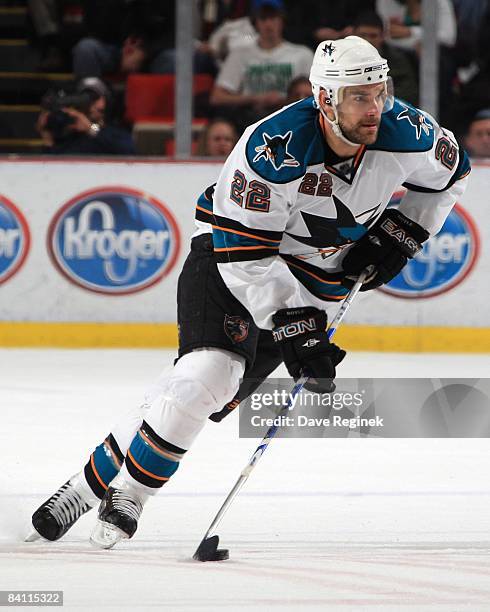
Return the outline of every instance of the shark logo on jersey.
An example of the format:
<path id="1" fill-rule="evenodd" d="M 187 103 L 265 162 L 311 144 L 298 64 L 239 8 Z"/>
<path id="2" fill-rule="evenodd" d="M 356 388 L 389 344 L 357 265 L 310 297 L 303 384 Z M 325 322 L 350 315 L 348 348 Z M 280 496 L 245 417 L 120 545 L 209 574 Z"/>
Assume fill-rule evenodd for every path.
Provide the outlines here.
<path id="1" fill-rule="evenodd" d="M 432 129 L 433 131 L 433 126 L 428 122 L 426 116 L 414 109 L 405 106 L 404 110 L 396 116 L 398 120 L 406 119 L 415 130 L 417 140 L 419 140 L 423 130 L 427 137 Z"/>
<path id="2" fill-rule="evenodd" d="M 292 131 L 288 131 L 285 135 L 277 135 L 271 136 L 264 132 L 262 135 L 265 144 L 255 147 L 256 154 L 253 160 L 255 162 L 261 159 L 264 159 L 271 162 L 273 166 L 277 171 L 284 167 L 298 167 L 299 163 L 288 151 L 288 145 L 292 136 Z"/>
<path id="3" fill-rule="evenodd" d="M 329 44 L 325 44 L 325 45 L 322 49 L 323 54 L 326 55 L 332 56 L 332 55 L 336 48 L 334 47 L 332 43 L 327 43 Z"/>
<path id="4" fill-rule="evenodd" d="M 372 208 L 357 216 L 368 213 L 372 213 L 369 219 L 364 224 L 358 223 L 355 217 L 349 209 L 340 199 L 334 195 L 332 196 L 337 214 L 337 218 L 331 219 L 304 212 L 300 212 L 311 236 L 300 236 L 288 233 L 288 235 L 305 245 L 321 248 L 332 246 L 339 248 L 343 245 L 349 244 L 361 238 L 366 232 L 379 207 Z"/>

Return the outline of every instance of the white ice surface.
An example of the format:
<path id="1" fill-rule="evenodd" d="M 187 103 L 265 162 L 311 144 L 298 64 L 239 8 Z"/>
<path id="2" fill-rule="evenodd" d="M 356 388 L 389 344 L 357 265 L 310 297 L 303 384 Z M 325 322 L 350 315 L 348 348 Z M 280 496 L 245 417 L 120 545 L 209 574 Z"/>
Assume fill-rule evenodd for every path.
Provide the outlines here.
<path id="1" fill-rule="evenodd" d="M 281 610 L 490 610 L 490 447 L 487 439 L 320 439 L 274 440 L 218 529 L 222 544 L 231 550 L 231 560 L 220 563 L 198 563 L 190 558 L 214 515 L 255 448 L 256 440 L 238 439 L 236 414 L 219 424 L 209 423 L 183 462 L 176 476 L 146 505 L 136 537 L 109 552 L 92 549 L 87 539 L 96 514 L 92 510 L 58 543 L 26 543 L 22 541 L 32 511 L 85 462 L 88 455 L 107 433 L 119 412 L 139 401 L 144 389 L 174 357 L 170 351 L 108 351 L 0 350 L 0 589 L 63 589 L 65 609 L 74 610 Z M 340 376 L 375 376 L 486 377 L 490 370 L 490 356 L 381 354 L 351 353 L 339 369 Z"/>

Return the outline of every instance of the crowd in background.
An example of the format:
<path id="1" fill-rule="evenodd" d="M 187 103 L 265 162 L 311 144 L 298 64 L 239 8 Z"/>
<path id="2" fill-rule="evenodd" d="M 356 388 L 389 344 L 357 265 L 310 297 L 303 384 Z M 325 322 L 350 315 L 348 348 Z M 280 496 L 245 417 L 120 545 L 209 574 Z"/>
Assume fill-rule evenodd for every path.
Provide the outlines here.
<path id="1" fill-rule="evenodd" d="M 286 104 L 311 95 L 308 76 L 314 50 L 319 41 L 355 34 L 370 41 L 388 61 L 397 97 L 415 105 L 419 102 L 418 75 L 422 32 L 420 0 L 250 0 L 201 0 L 194 25 L 194 73 L 211 75 L 213 84 L 205 97 L 195 101 L 202 128 L 193 145 L 194 155 L 226 156 L 246 126 Z M 124 84 L 130 73 L 171 74 L 175 71 L 175 0 L 29 0 L 29 13 L 32 26 L 32 42 L 41 50 L 40 71 L 72 71 L 75 78 L 74 92 L 87 96 L 86 108 L 68 108 L 68 127 L 53 134 L 51 128 L 53 105 L 44 104 L 37 125 L 48 153 L 131 154 L 134 148 L 124 106 Z M 436 35 L 439 45 L 439 121 L 463 140 L 472 156 L 490 157 L 490 48 L 487 41 L 490 36 L 490 0 L 434 0 L 438 2 L 439 20 Z"/>

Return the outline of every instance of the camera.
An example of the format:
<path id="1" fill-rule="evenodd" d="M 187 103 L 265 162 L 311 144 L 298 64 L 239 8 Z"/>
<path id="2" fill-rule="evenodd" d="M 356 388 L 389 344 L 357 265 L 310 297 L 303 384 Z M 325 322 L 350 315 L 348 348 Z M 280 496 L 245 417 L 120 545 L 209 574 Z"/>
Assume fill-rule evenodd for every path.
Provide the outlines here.
<path id="1" fill-rule="evenodd" d="M 95 100 L 99 97 L 96 92 L 87 90 L 77 93 L 70 94 L 62 90 L 56 92 L 52 91 L 48 92 L 41 100 L 41 108 L 45 111 L 49 112 L 46 123 L 46 128 L 52 135 L 55 141 L 61 140 L 71 132 L 70 126 L 74 123 L 75 119 L 61 109 L 68 107 L 74 108 L 87 116 L 91 106 Z"/>

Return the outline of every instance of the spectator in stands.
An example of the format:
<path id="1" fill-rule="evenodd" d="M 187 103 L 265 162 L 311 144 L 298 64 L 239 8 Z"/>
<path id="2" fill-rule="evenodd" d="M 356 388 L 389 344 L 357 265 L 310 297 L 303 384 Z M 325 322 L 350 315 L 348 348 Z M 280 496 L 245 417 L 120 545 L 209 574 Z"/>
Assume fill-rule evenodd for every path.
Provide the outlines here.
<path id="1" fill-rule="evenodd" d="M 35 33 L 40 45 L 42 57 L 38 69 L 45 71 L 56 71 L 62 69 L 66 63 L 61 47 L 60 40 L 60 31 L 61 27 L 57 0 L 28 0 L 28 13 L 33 25 Z"/>
<path id="2" fill-rule="evenodd" d="M 150 70 L 151 63 L 162 52 L 175 46 L 175 2 L 156 0 L 91 0 L 83 0 L 85 19 L 86 36 L 73 47 L 73 70 L 78 80 L 89 76 L 118 75 L 124 76 L 129 73 Z"/>
<path id="3" fill-rule="evenodd" d="M 73 49 L 73 71 L 78 79 L 88 76 L 98 76 L 109 75 L 118 77 L 137 72 L 162 73 L 174 73 L 176 60 L 175 41 L 175 1 L 167 0 L 103 0 L 83 0 L 86 5 L 87 36 L 81 39 Z M 215 60 L 206 53 L 199 50 L 199 44 L 197 40 L 194 55 L 194 73 L 216 74 Z"/>
<path id="4" fill-rule="evenodd" d="M 412 63 L 406 53 L 402 50 L 397 48 L 385 42 L 383 22 L 380 16 L 374 12 L 363 12 L 355 19 L 353 30 L 353 34 L 363 38 L 377 48 L 381 56 L 387 59 L 390 70 L 390 75 L 393 80 L 395 88 L 395 95 L 415 105 L 418 103 L 418 86 L 416 73 Z"/>
<path id="5" fill-rule="evenodd" d="M 104 42 L 95 38 L 87 37 L 80 40 L 73 49 L 73 71 L 77 79 L 82 79 L 88 77 L 101 77 L 108 74 L 126 74 L 142 71 L 148 56 L 145 40 L 140 36 L 133 35 L 125 38 L 121 46 Z"/>
<path id="6" fill-rule="evenodd" d="M 239 11 L 238 2 L 234 2 L 230 8 L 230 12 L 224 20 L 211 34 L 207 43 L 203 44 L 203 48 L 208 50 L 216 59 L 221 65 L 231 51 L 242 46 L 252 44 L 257 38 L 257 32 L 253 25 L 249 14 L 243 14 L 242 10 Z"/>
<path id="7" fill-rule="evenodd" d="M 283 38 L 284 16 L 282 0 L 255 0 L 253 4 L 253 20 L 258 33 L 258 41 L 233 51 L 226 59 L 219 73 L 210 98 L 211 105 L 220 108 L 220 114 L 233 115 L 240 109 L 240 124 L 242 128 L 275 110 L 285 103 L 288 84 L 295 76 L 308 75 L 313 56 L 312 51 L 305 47 L 287 42 Z"/>
<path id="8" fill-rule="evenodd" d="M 490 108 L 488 108 L 478 112 L 473 119 L 468 128 L 464 141 L 465 147 L 471 157 L 490 158 Z"/>
<path id="9" fill-rule="evenodd" d="M 460 135 L 464 135 L 467 132 L 468 118 L 473 117 L 478 113 L 480 109 L 490 108 L 490 63 L 481 64 L 481 67 L 475 76 L 462 86 L 458 96 L 454 100 L 451 109 L 449 125 L 454 132 Z"/>
<path id="10" fill-rule="evenodd" d="M 489 0 L 452 0 L 456 12 L 457 30 L 457 52 L 458 66 L 468 66 L 474 61 L 478 60 L 478 38 L 482 22 L 490 5 Z"/>
<path id="11" fill-rule="evenodd" d="M 220 118 L 215 118 L 207 125 L 198 142 L 196 154 L 200 156 L 223 157 L 227 157 L 235 145 L 238 139 L 237 131 L 234 125 L 226 119 Z"/>
<path id="12" fill-rule="evenodd" d="M 478 111 L 490 108 L 490 46 L 488 42 L 490 39 L 490 2 L 481 20 L 476 43 L 476 70 L 468 80 L 462 84 L 459 94 L 455 101 L 452 109 L 451 124 L 451 128 L 456 130 L 459 133 L 465 133 L 467 128 L 467 118 L 475 116 Z"/>
<path id="13" fill-rule="evenodd" d="M 308 77 L 303 76 L 299 76 L 292 80 L 289 84 L 287 91 L 287 95 L 286 104 L 290 104 L 308 97 L 312 96 L 312 91 L 311 84 Z"/>
<path id="14" fill-rule="evenodd" d="M 209 74 L 214 77 L 217 73 L 217 64 L 212 50 L 207 43 L 203 43 L 194 38 L 193 61 L 193 74 Z M 176 47 L 161 49 L 148 64 L 147 72 L 155 74 L 174 74 L 176 69 L 176 64 L 177 58 Z"/>
<path id="15" fill-rule="evenodd" d="M 419 53 L 422 33 L 421 20 L 421 0 L 377 0 L 376 11 L 384 20 L 388 35 L 387 39 L 390 44 Z M 455 10 L 450 0 L 433 0 L 438 2 L 438 28 L 436 34 L 438 42 L 447 48 L 451 48 L 455 46 L 457 32 Z"/>
<path id="16" fill-rule="evenodd" d="M 67 154 L 96 155 L 133 155 L 135 151 L 131 135 L 126 131 L 108 124 L 107 118 L 110 101 L 110 92 L 102 81 L 96 78 L 87 78 L 78 83 L 76 96 L 52 96 L 44 101 L 43 108 L 38 118 L 37 129 L 43 140 L 45 153 L 62 155 Z M 63 103 L 63 97 L 67 97 L 67 107 Z"/>
<path id="17" fill-rule="evenodd" d="M 209 39 L 210 34 L 213 32 L 228 20 L 233 20 L 249 16 L 251 0 L 198 0 L 199 12 L 201 16 L 201 34 L 205 40 Z"/>
<path id="18" fill-rule="evenodd" d="M 457 66 L 457 83 L 459 87 L 459 100 L 455 100 L 456 106 L 463 106 L 463 113 L 452 117 L 455 123 L 460 129 L 466 130 L 465 117 L 473 116 L 478 109 L 488 106 L 488 95 L 482 94 L 485 90 L 490 93 L 489 69 L 484 65 L 488 63 L 488 38 L 490 34 L 490 0 L 452 0 L 456 11 L 458 37 L 455 52 L 455 58 Z"/>
<path id="19" fill-rule="evenodd" d="M 374 10 L 375 0 L 284 0 L 286 9 L 287 18 L 285 30 L 285 37 L 293 43 L 304 44 L 315 50 L 318 43 L 326 39 L 334 40 L 344 37 L 352 33 L 353 21 L 360 12 L 368 10 Z"/>
<path id="20" fill-rule="evenodd" d="M 438 113 L 440 121 L 444 124 L 449 124 L 449 111 L 454 95 L 454 83 L 457 66 L 454 51 L 457 33 L 455 12 L 451 0 L 432 0 L 437 3 L 438 10 L 437 29 L 435 35 L 440 46 L 439 61 L 439 106 Z M 393 45 L 413 53 L 416 57 L 420 56 L 422 35 L 421 12 L 421 0 L 377 0 L 377 11 L 383 19 L 387 32 L 387 42 Z"/>

